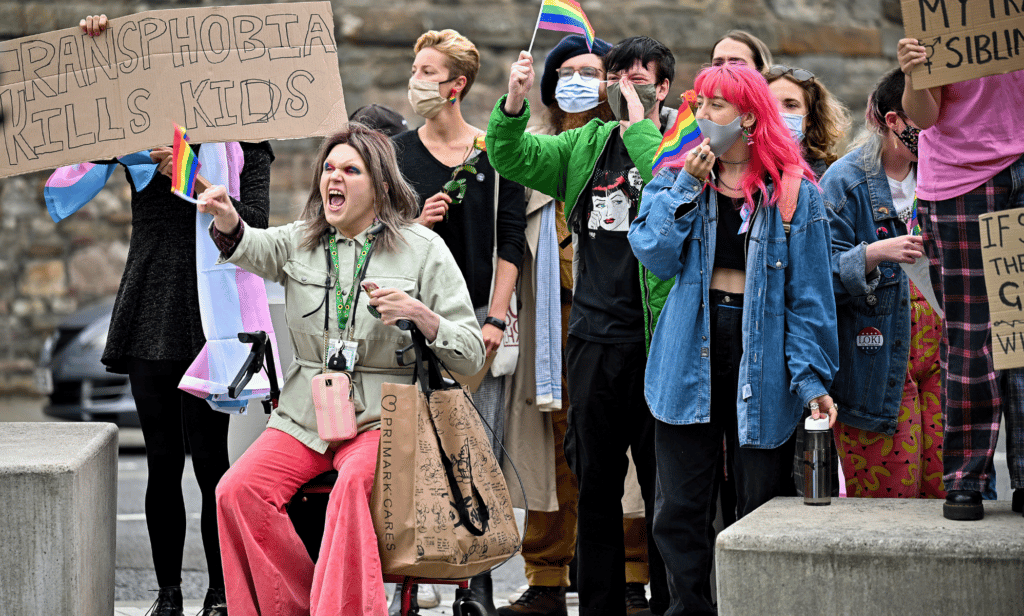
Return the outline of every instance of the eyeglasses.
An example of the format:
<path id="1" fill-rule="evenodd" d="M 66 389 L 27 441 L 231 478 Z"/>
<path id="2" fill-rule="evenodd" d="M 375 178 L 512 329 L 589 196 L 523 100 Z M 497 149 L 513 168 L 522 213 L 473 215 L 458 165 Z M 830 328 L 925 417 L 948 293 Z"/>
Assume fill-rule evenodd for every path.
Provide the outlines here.
<path id="1" fill-rule="evenodd" d="M 815 75 L 809 71 L 802 69 L 789 67 L 784 65 L 773 65 L 768 73 L 769 77 L 777 78 L 786 75 L 790 75 L 799 82 L 806 82 L 814 79 Z"/>
<path id="2" fill-rule="evenodd" d="M 599 78 L 603 71 L 598 68 L 587 66 L 585 66 L 578 69 L 570 67 L 562 67 L 557 70 L 557 74 L 559 78 L 572 78 L 574 74 L 578 72 L 583 78 Z"/>

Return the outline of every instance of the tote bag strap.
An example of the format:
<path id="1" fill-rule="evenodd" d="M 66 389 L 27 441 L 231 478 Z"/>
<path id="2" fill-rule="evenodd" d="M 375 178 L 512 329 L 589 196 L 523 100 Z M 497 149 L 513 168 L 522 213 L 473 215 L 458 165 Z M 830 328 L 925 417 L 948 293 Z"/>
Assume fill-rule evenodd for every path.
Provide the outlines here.
<path id="1" fill-rule="evenodd" d="M 467 500 L 464 496 L 458 482 L 455 477 L 453 464 L 442 444 L 438 433 L 433 414 L 429 409 L 430 396 L 427 396 L 428 412 L 444 470 L 447 478 L 448 485 L 452 495 L 452 501 L 462 525 L 474 536 L 482 536 L 487 529 L 490 517 L 488 508 L 471 477 L 470 482 L 473 497 L 479 505 L 480 527 L 476 526 L 472 521 L 467 505 Z"/>

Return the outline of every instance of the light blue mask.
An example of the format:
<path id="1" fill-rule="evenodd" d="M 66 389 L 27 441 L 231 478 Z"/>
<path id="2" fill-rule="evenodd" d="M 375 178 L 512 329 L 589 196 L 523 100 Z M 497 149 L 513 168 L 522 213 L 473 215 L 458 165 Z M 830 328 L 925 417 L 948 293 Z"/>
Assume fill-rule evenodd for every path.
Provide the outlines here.
<path id="1" fill-rule="evenodd" d="M 804 115 L 782 113 L 782 118 L 789 129 L 792 137 L 797 144 L 801 144 L 804 137 L 803 126 Z"/>
<path id="2" fill-rule="evenodd" d="M 568 78 L 559 78 L 555 90 L 555 98 L 560 108 L 567 113 L 579 113 L 591 110 L 600 105 L 599 94 L 600 81 L 597 77 L 585 78 L 577 72 Z"/>

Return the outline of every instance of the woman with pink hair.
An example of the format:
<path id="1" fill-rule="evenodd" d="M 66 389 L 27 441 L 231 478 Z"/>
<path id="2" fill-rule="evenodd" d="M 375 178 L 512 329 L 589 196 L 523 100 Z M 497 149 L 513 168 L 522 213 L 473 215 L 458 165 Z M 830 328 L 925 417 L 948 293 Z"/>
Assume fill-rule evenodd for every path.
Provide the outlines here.
<path id="1" fill-rule="evenodd" d="M 713 513 L 722 463 L 722 438 L 726 437 L 737 484 L 738 516 L 743 516 L 775 496 L 792 494 L 791 465 L 794 432 L 806 406 L 814 417 L 835 420 L 836 410 L 827 392 L 838 366 L 835 301 L 829 268 L 830 236 L 827 214 L 811 172 L 777 111 L 777 105 L 762 75 L 749 67 L 729 64 L 703 69 L 696 79 L 697 121 L 706 139 L 686 155 L 684 169 L 663 169 L 644 189 L 640 210 L 627 236 L 637 257 L 656 277 L 675 280 L 654 333 L 648 358 L 645 396 L 656 419 L 655 442 L 658 470 L 654 535 L 669 570 L 672 603 L 667 615 L 715 613 L 709 590 L 714 540 Z"/>

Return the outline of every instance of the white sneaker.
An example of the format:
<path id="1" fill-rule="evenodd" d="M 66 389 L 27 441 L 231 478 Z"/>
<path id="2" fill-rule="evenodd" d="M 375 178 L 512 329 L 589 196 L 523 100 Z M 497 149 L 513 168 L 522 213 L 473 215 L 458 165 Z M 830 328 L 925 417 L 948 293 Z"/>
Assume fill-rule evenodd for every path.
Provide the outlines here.
<path id="1" fill-rule="evenodd" d="M 417 601 L 420 608 L 434 608 L 440 605 L 441 595 L 434 584 L 418 584 L 417 597 Z"/>

